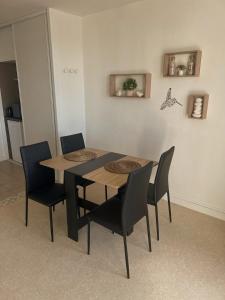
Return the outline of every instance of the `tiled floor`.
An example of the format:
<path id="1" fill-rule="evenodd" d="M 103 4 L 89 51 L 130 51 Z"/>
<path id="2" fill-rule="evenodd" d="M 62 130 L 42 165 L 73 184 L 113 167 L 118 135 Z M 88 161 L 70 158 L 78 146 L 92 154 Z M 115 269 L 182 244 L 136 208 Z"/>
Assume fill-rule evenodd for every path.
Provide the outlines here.
<path id="1" fill-rule="evenodd" d="M 4 162 L 0 162 L 0 200 L 8 197 L 17 195 L 19 193 L 24 190 L 25 186 L 24 185 L 24 177 L 22 167 L 17 164 L 14 163 L 9 161 L 2 161 Z"/>
<path id="2" fill-rule="evenodd" d="M 67 238 L 65 206 L 61 204 L 57 205 L 54 215 L 55 243 L 50 242 L 48 211 L 45 207 L 30 201 L 29 212 L 29 224 L 27 229 L 24 225 L 24 197 L 20 195 L 16 201 L 0 207 L 0 300 L 90 300 L 94 299 L 101 300 L 131 300 L 225 300 L 225 222 L 210 217 L 176 205 L 172 205 L 173 223 L 168 223 L 168 216 L 167 203 L 162 200 L 159 206 L 160 222 L 160 241 L 156 242 L 154 209 L 149 208 L 150 213 L 153 251 L 149 254 L 147 247 L 146 225 L 144 220 L 138 223 L 134 228 L 134 232 L 128 239 L 128 248 L 130 264 L 131 280 L 126 279 L 123 245 L 122 238 L 95 224 L 91 224 L 91 256 L 86 255 L 86 245 L 87 231 L 84 227 L 80 233 L 80 238 L 78 243 Z M 1 162 L 0 167 L 0 176 L 4 181 L 4 191 L 0 195 L 14 194 L 23 188 L 23 178 L 20 167 Z M 104 187 L 92 184 L 87 190 L 87 197 L 93 201 L 104 202 Z"/>

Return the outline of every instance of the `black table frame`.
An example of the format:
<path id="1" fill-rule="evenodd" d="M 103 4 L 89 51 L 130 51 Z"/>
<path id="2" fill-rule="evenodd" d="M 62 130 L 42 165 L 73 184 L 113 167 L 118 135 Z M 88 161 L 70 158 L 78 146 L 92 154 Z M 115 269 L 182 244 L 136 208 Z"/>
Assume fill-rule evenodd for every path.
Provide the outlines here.
<path id="1" fill-rule="evenodd" d="M 100 167 L 104 166 L 105 163 L 121 158 L 125 156 L 121 154 L 110 152 L 92 161 L 87 162 L 80 165 L 67 170 L 64 173 L 64 179 L 66 195 L 67 222 L 68 237 L 74 241 L 78 241 L 78 234 L 79 230 L 87 224 L 88 220 L 88 214 L 78 218 L 78 205 L 90 211 L 98 207 L 98 204 L 90 201 L 79 198 L 78 192 L 78 188 L 75 188 L 76 184 L 76 178 L 92 171 Z"/>

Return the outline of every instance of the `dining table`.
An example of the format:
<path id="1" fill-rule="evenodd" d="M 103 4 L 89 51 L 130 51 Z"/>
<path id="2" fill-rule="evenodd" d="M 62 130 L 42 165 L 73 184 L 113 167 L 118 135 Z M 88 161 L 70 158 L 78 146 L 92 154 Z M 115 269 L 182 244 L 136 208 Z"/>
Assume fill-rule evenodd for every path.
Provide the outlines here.
<path id="1" fill-rule="evenodd" d="M 85 200 L 79 197 L 78 192 L 78 188 L 76 188 L 76 178 L 81 177 L 88 180 L 119 190 L 127 184 L 128 174 L 120 174 L 107 171 L 104 167 L 107 163 L 118 160 L 131 160 L 137 162 L 142 166 L 145 166 L 148 162 L 153 161 L 153 167 L 157 166 L 157 162 L 152 160 L 140 158 L 115 152 L 92 148 L 86 148 L 84 149 L 95 153 L 95 158 L 87 161 L 74 161 L 66 159 L 66 156 L 60 155 L 40 162 L 40 165 L 59 171 L 64 172 L 64 180 L 66 197 L 67 227 L 68 237 L 74 241 L 78 241 L 79 234 L 79 230 L 88 223 L 88 213 L 78 218 L 78 204 L 87 210 L 91 211 L 100 205 L 89 200 Z"/>

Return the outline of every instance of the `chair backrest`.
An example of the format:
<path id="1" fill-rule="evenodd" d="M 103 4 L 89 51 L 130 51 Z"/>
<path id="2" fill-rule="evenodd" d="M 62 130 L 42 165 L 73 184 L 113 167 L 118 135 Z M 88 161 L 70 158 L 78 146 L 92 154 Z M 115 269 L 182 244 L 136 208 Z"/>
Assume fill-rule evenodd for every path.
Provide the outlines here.
<path id="1" fill-rule="evenodd" d="M 26 192 L 29 193 L 33 191 L 37 190 L 42 187 L 55 183 L 55 174 L 54 170 L 40 165 L 39 162 L 51 158 L 51 154 L 48 142 L 46 141 L 26 146 L 22 146 L 20 149 L 25 177 L 26 183 Z"/>
<path id="2" fill-rule="evenodd" d="M 60 140 L 61 141 L 62 153 L 65 154 L 75 151 L 85 148 L 85 145 L 82 133 L 77 133 L 79 134 L 75 134 L 61 137 Z"/>
<path id="3" fill-rule="evenodd" d="M 170 167 L 174 152 L 175 148 L 174 146 L 169 149 L 169 150 L 165 152 L 161 155 L 157 171 L 154 184 L 154 191 L 155 195 L 154 196 L 156 202 L 157 202 L 167 193 L 169 189 L 169 185 L 168 180 Z"/>
<path id="4" fill-rule="evenodd" d="M 127 231 L 136 223 L 146 215 L 147 203 L 147 195 L 149 182 L 152 170 L 153 165 L 152 161 L 145 166 L 134 171 L 134 172 L 130 173 L 128 179 L 126 187 L 122 201 L 123 201 L 122 214 L 122 220 L 123 230 Z"/>

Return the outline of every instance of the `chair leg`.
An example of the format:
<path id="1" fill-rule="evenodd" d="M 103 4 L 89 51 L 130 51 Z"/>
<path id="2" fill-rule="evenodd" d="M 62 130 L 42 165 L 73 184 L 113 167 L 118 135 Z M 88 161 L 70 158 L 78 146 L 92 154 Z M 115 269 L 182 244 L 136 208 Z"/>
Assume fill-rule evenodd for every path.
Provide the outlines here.
<path id="1" fill-rule="evenodd" d="M 150 253 L 152 251 L 151 242 L 151 238 L 150 227 L 149 218 L 148 209 L 147 207 L 146 218 L 147 229 L 148 239 L 149 249 Z"/>
<path id="2" fill-rule="evenodd" d="M 83 199 L 86 200 L 86 188 L 84 185 L 83 190 Z M 84 207 L 84 215 L 86 215 L 86 210 Z"/>
<path id="3" fill-rule="evenodd" d="M 63 206 L 64 204 L 64 199 L 62 202 Z"/>
<path id="4" fill-rule="evenodd" d="M 55 205 L 53 205 L 53 211 L 55 211 Z"/>
<path id="5" fill-rule="evenodd" d="M 157 202 L 155 205 L 155 210 L 156 222 L 157 236 L 157 240 L 159 240 L 159 224 L 158 215 L 158 211 Z"/>
<path id="6" fill-rule="evenodd" d="M 87 230 L 88 228 L 87 237 L 87 243 L 88 249 L 87 254 L 90 255 L 90 221 L 88 221 L 88 223 Z"/>
<path id="7" fill-rule="evenodd" d="M 108 198 L 108 192 L 106 184 L 105 186 L 105 199 L 107 202 Z"/>
<path id="8" fill-rule="evenodd" d="M 26 195 L 25 211 L 25 226 L 29 225 L 28 224 L 28 196 Z"/>
<path id="9" fill-rule="evenodd" d="M 53 228 L 53 224 L 52 211 L 52 207 L 49 207 L 49 213 L 50 225 L 51 237 L 51 241 L 54 242 L 54 237 Z"/>
<path id="10" fill-rule="evenodd" d="M 169 215 L 169 219 L 171 223 L 172 221 L 171 207 L 170 200 L 170 196 L 169 189 L 167 193 L 168 203 Z"/>
<path id="11" fill-rule="evenodd" d="M 78 212 L 77 210 L 78 216 L 79 219 L 81 216 L 80 211 L 80 207 L 78 206 L 77 208 Z"/>
<path id="12" fill-rule="evenodd" d="M 123 234 L 124 247 L 125 255 L 126 264 L 127 276 L 128 280 L 130 278 L 129 265 L 128 256 L 127 245 L 126 234 Z"/>

